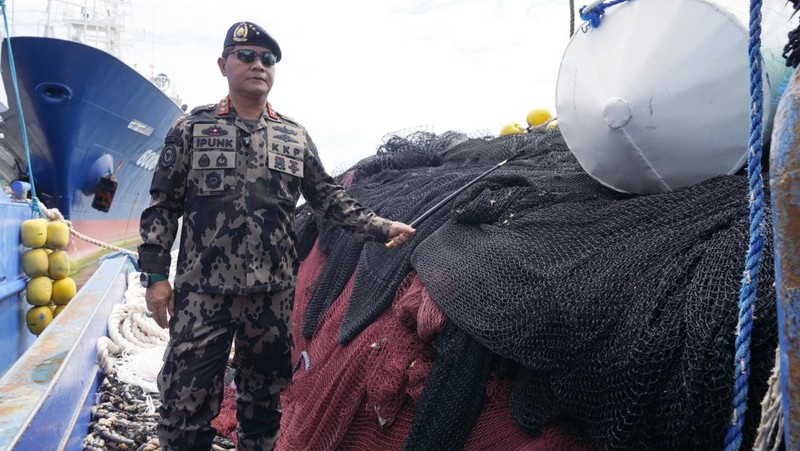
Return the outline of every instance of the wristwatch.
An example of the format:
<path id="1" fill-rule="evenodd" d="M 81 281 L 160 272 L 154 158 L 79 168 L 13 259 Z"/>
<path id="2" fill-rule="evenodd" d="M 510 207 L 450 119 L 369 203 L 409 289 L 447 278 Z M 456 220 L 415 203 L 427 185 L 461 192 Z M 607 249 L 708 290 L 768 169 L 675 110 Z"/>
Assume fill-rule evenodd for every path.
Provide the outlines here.
<path id="1" fill-rule="evenodd" d="M 160 281 L 166 280 L 169 278 L 165 275 L 156 273 L 150 273 L 142 272 L 140 275 L 140 282 L 143 287 L 147 288 L 153 284 Z"/>

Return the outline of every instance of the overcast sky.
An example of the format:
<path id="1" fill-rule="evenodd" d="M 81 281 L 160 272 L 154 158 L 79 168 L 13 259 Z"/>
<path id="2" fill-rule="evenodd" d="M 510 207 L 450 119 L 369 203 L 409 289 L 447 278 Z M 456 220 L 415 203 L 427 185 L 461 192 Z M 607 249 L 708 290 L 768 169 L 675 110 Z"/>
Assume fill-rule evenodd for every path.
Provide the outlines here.
<path id="1" fill-rule="evenodd" d="M 567 0 L 414 0 L 392 1 L 360 0 L 303 0 L 289 1 L 255 0 L 214 1 L 209 0 L 133 0 L 128 28 L 136 38 L 124 59 L 138 62 L 140 71 L 149 72 L 149 62 L 172 79 L 182 99 L 190 107 L 219 101 L 227 92 L 227 85 L 216 64 L 227 28 L 236 21 L 249 20 L 264 26 L 282 47 L 283 58 L 277 67 L 275 84 L 269 98 L 275 109 L 298 120 L 309 130 L 327 167 L 334 173 L 375 152 L 384 135 L 390 132 L 424 128 L 438 133 L 453 129 L 469 133 L 497 133 L 505 122 L 525 122 L 526 112 L 539 106 L 554 110 L 555 88 L 559 64 L 569 38 L 569 9 Z M 23 11 L 46 6 L 45 0 L 7 0 L 7 6 L 18 35 L 36 33 L 23 25 Z M 94 5 L 96 0 L 72 0 L 74 4 Z"/>

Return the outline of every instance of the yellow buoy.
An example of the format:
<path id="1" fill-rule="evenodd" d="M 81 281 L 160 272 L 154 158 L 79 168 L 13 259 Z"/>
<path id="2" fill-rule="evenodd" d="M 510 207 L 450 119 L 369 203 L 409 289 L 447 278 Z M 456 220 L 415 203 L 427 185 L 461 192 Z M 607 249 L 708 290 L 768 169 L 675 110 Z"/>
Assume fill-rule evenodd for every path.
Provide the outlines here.
<path id="1" fill-rule="evenodd" d="M 56 305 L 54 311 L 54 317 L 58 316 L 64 309 L 68 305 Z"/>
<path id="2" fill-rule="evenodd" d="M 46 244 L 49 248 L 56 249 L 63 249 L 67 247 L 69 240 L 69 229 L 66 223 L 58 221 L 54 221 L 47 224 L 47 237 Z"/>
<path id="3" fill-rule="evenodd" d="M 21 226 L 21 240 L 24 245 L 31 248 L 38 248 L 44 246 L 47 241 L 47 227 L 48 221 L 42 217 L 37 219 L 30 219 L 23 222 Z"/>
<path id="4" fill-rule="evenodd" d="M 43 249 L 30 249 L 23 253 L 22 258 L 22 262 L 23 272 L 30 277 L 35 277 L 47 275 L 49 267 L 48 256 L 47 252 Z"/>
<path id="5" fill-rule="evenodd" d="M 552 115 L 549 110 L 542 108 L 536 108 L 528 113 L 526 117 L 528 125 L 532 127 L 540 125 L 551 119 Z"/>
<path id="6" fill-rule="evenodd" d="M 500 132 L 500 136 L 524 133 L 525 131 L 519 124 L 515 122 L 516 123 L 508 123 L 503 126 Z"/>
<path id="7" fill-rule="evenodd" d="M 37 306 L 29 309 L 26 313 L 26 322 L 30 332 L 38 336 L 49 324 L 53 319 L 53 311 L 47 306 Z"/>
<path id="8" fill-rule="evenodd" d="M 48 257 L 49 269 L 49 275 L 52 279 L 57 280 L 63 279 L 69 276 L 70 266 L 69 255 L 64 251 L 60 250 L 52 252 Z"/>
<path id="9" fill-rule="evenodd" d="M 77 291 L 75 281 L 71 278 L 68 277 L 63 279 L 54 281 L 52 289 L 52 300 L 57 305 L 65 305 L 74 297 Z"/>
<path id="10" fill-rule="evenodd" d="M 48 276 L 41 276 L 30 279 L 27 285 L 26 297 L 29 304 L 37 306 L 45 306 L 50 302 L 53 290 L 53 282 Z"/>

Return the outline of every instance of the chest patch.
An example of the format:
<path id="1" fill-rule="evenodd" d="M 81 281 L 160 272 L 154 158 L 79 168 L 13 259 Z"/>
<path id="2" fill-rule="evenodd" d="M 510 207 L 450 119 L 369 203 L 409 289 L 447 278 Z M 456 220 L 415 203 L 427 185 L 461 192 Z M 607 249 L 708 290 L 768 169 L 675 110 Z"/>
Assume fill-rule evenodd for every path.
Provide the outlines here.
<path id="1" fill-rule="evenodd" d="M 205 151 L 194 149 L 192 160 L 192 169 L 231 169 L 235 168 L 235 157 L 236 153 L 233 151 L 221 151 L 217 150 Z"/>
<path id="2" fill-rule="evenodd" d="M 273 152 L 269 151 L 268 154 L 268 160 L 269 168 L 298 177 L 302 178 L 304 173 L 303 170 L 303 161 Z"/>
<path id="3" fill-rule="evenodd" d="M 210 149 L 214 149 L 235 150 L 236 138 L 236 128 L 232 125 L 210 124 L 195 124 L 193 128 L 193 144 L 195 150 Z"/>
<path id="4" fill-rule="evenodd" d="M 268 151 L 287 157 L 298 159 L 302 161 L 306 145 L 304 132 L 300 128 L 284 123 L 278 123 L 268 122 L 267 137 L 269 147 Z"/>
<path id="5" fill-rule="evenodd" d="M 219 191 L 222 187 L 222 176 L 219 172 L 215 171 L 209 171 L 205 176 L 203 180 L 204 184 L 203 188 L 208 191 Z"/>

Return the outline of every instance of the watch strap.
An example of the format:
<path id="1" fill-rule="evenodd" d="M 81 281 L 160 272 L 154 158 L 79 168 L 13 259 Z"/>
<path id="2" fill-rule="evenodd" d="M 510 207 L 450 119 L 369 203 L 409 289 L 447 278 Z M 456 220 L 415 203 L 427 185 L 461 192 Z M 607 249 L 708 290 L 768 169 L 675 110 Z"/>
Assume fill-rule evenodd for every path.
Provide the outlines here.
<path id="1" fill-rule="evenodd" d="M 167 275 L 156 273 L 151 273 L 149 274 L 148 275 L 148 283 L 151 284 L 165 280 L 169 279 Z"/>

